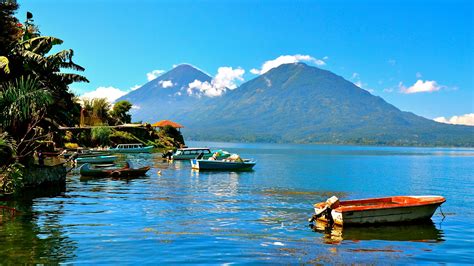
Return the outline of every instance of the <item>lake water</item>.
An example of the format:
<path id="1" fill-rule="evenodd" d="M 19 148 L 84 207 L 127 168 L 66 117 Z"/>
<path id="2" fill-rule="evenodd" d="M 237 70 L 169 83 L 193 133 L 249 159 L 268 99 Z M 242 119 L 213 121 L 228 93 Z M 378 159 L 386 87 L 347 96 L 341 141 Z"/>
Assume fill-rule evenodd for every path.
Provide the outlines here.
<path id="1" fill-rule="evenodd" d="M 394 264 L 417 263 L 473 263 L 474 253 L 474 149 L 418 148 L 306 145 L 212 143 L 194 142 L 187 145 L 217 147 L 258 160 L 253 172 L 192 172 L 189 162 L 163 163 L 159 154 L 127 155 L 136 165 L 151 165 L 148 176 L 127 181 L 107 179 L 84 180 L 76 173 L 68 174 L 66 191 L 55 197 L 42 197 L 31 200 L 3 203 L 19 208 L 24 214 L 0 225 L 0 263 L 92 263 L 111 264 L 124 263 L 273 264 L 321 263 L 384 263 Z M 312 214 L 312 204 L 326 199 L 333 195 L 346 199 L 399 195 L 443 195 L 448 201 L 441 206 L 445 219 L 438 208 L 430 223 L 420 225 L 390 226 L 338 230 L 310 229 L 307 220 Z"/>

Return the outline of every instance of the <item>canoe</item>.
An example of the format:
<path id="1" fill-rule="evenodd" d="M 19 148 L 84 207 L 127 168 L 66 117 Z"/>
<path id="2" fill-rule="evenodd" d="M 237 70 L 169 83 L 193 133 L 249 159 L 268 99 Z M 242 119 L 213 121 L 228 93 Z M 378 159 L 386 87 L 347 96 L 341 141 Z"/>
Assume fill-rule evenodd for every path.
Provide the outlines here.
<path id="1" fill-rule="evenodd" d="M 79 163 L 85 163 L 102 164 L 106 164 L 113 163 L 117 158 L 117 156 L 109 155 L 104 155 L 106 156 L 87 157 L 80 157 L 76 159 L 76 162 Z"/>
<path id="2" fill-rule="evenodd" d="M 129 167 L 129 164 L 122 168 L 107 169 L 91 167 L 91 164 L 87 163 L 80 168 L 80 173 L 82 176 L 101 177 L 109 177 L 124 178 L 133 177 L 144 176 L 150 168 L 149 166 L 138 168 L 133 168 Z"/>
<path id="3" fill-rule="evenodd" d="M 226 171 L 240 171 L 251 170 L 255 166 L 256 162 L 249 160 L 245 160 L 241 162 L 236 162 L 221 160 L 214 160 L 196 159 L 191 160 L 192 168 L 198 170 L 203 170 Z"/>
<path id="4" fill-rule="evenodd" d="M 141 144 L 120 144 L 116 146 L 118 147 L 113 148 L 109 148 L 108 151 L 114 153 L 151 153 L 152 149 L 153 151 L 153 146 L 144 146 Z"/>
<path id="5" fill-rule="evenodd" d="M 315 215 L 312 220 L 316 219 L 320 221 L 329 222 L 333 221 L 337 225 L 358 225 L 371 224 L 394 223 L 403 223 L 429 220 L 440 205 L 446 201 L 444 197 L 438 196 L 392 196 L 394 197 L 374 198 L 357 200 L 339 201 L 334 197 L 337 201 L 332 202 L 332 209 L 328 201 L 314 204 Z"/>

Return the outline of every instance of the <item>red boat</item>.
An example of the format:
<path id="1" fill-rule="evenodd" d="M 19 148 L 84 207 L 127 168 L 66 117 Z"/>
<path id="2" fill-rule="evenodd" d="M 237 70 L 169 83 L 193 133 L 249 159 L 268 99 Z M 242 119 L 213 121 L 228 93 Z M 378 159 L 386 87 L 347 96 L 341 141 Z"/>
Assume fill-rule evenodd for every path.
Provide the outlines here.
<path id="1" fill-rule="evenodd" d="M 337 225 L 375 224 L 384 223 L 401 223 L 418 221 L 430 219 L 438 207 L 446 201 L 444 197 L 438 196 L 392 196 L 394 197 L 376 198 L 356 200 L 340 201 L 335 197 L 330 198 L 327 202 L 315 203 L 314 208 L 316 213 L 311 220 L 312 221 L 316 219 L 320 221 L 333 222 Z"/>

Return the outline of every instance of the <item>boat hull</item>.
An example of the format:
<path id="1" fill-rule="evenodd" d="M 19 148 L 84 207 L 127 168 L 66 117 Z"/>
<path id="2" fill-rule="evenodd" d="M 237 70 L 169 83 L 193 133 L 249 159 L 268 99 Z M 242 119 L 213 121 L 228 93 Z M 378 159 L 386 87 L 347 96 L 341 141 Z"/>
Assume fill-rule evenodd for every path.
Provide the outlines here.
<path id="1" fill-rule="evenodd" d="M 91 169 L 90 164 L 86 163 L 81 167 L 80 172 L 81 176 L 96 177 L 105 177 L 126 178 L 144 176 L 146 175 L 146 172 L 151 168 L 149 167 L 144 167 L 135 169 L 133 168 L 129 168 L 107 169 L 98 169 L 92 168 Z"/>
<path id="2" fill-rule="evenodd" d="M 437 209 L 446 200 L 442 197 L 422 196 L 398 197 L 353 201 L 341 202 L 341 207 L 331 210 L 331 216 L 335 225 L 356 225 L 373 224 L 396 223 L 406 223 L 429 220 Z M 324 206 L 323 202 L 315 205 L 315 212 L 318 213 Z M 328 222 L 327 217 L 323 215 L 317 220 Z M 402 201 L 407 198 L 406 202 Z"/>
<path id="3" fill-rule="evenodd" d="M 251 161 L 247 162 L 227 162 L 216 160 L 201 160 L 193 159 L 192 161 L 191 159 L 192 168 L 197 170 L 220 171 L 247 171 L 252 170 L 256 163 Z"/>

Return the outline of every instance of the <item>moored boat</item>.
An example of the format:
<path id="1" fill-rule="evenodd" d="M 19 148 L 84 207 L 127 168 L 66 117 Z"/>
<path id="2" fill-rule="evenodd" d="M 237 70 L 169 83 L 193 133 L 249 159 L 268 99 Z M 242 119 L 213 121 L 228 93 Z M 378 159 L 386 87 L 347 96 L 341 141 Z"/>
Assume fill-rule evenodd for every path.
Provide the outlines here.
<path id="1" fill-rule="evenodd" d="M 227 158 L 231 155 L 229 152 L 222 150 L 211 150 L 208 148 L 179 148 L 171 157 L 171 159 L 176 160 L 187 160 L 194 159 L 199 156 L 202 156 L 199 158 L 203 159 L 207 159 L 210 158 L 214 156 L 215 159 L 220 160 Z"/>
<path id="2" fill-rule="evenodd" d="M 248 160 L 236 161 L 218 160 L 196 159 L 191 160 L 192 168 L 198 170 L 203 170 L 226 171 L 245 171 L 252 170 L 256 163 L 255 161 Z"/>
<path id="3" fill-rule="evenodd" d="M 145 146 L 142 144 L 138 144 L 118 144 L 115 148 L 111 148 L 107 150 L 110 152 L 115 153 L 149 153 L 152 151 L 153 147 L 154 146 Z"/>
<path id="4" fill-rule="evenodd" d="M 120 168 L 116 168 L 110 169 L 98 168 L 92 167 L 90 163 L 85 163 L 80 169 L 80 173 L 82 176 L 101 177 L 109 177 L 124 178 L 133 177 L 144 176 L 150 168 L 149 166 L 138 168 L 132 168 L 128 162 L 125 167 Z"/>
<path id="5" fill-rule="evenodd" d="M 107 164 L 114 163 L 114 162 L 117 158 L 117 156 L 109 155 L 102 155 L 104 156 L 86 157 L 78 157 L 76 160 L 77 163 L 83 163 L 102 164 Z"/>
<path id="6" fill-rule="evenodd" d="M 445 198 L 440 196 L 392 196 L 394 197 L 375 198 L 356 200 L 340 201 L 335 197 L 330 198 L 328 201 L 314 204 L 315 214 L 311 220 L 316 220 L 333 223 L 337 225 L 355 225 L 370 224 L 393 223 L 402 223 L 429 220 L 440 205 L 445 202 Z"/>

